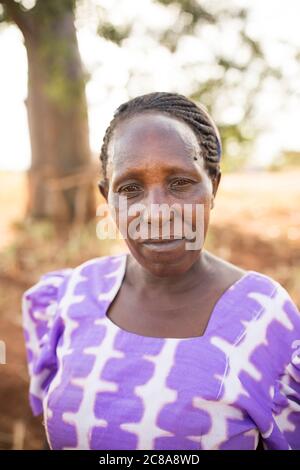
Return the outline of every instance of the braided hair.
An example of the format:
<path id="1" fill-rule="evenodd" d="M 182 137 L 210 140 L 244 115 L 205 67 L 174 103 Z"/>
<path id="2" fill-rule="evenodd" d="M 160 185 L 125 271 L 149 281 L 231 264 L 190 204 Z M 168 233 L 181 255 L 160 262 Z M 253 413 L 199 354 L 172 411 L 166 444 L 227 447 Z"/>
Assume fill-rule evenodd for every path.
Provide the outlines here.
<path id="1" fill-rule="evenodd" d="M 221 156 L 221 141 L 218 129 L 206 110 L 203 105 L 197 105 L 192 101 L 183 95 L 177 93 L 161 92 L 153 92 L 136 97 L 122 104 L 115 110 L 113 118 L 105 133 L 103 140 L 100 156 L 104 180 L 107 180 L 106 168 L 108 157 L 108 146 L 114 130 L 119 122 L 130 116 L 150 111 L 157 111 L 176 118 L 187 123 L 194 132 L 199 143 L 204 160 L 205 168 L 209 171 L 209 176 L 213 179 L 217 177 L 220 172 L 220 168 L 219 164 Z"/>

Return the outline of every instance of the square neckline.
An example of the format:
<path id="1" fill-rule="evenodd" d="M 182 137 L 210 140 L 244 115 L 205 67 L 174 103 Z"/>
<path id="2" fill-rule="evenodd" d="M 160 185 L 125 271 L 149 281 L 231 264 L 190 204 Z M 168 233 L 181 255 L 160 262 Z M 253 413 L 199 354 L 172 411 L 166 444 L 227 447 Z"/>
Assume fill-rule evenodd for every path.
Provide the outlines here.
<path id="1" fill-rule="evenodd" d="M 162 337 L 138 334 L 122 328 L 110 319 L 107 314 L 109 308 L 120 290 L 125 277 L 129 253 L 126 252 L 120 255 L 115 255 L 114 258 L 121 258 L 121 264 L 117 269 L 118 272 L 116 281 L 111 295 L 109 299 L 109 302 L 104 311 L 104 317 L 108 327 L 122 334 L 145 340 L 153 340 L 173 342 L 197 340 L 205 340 L 208 336 L 216 319 L 217 313 L 220 309 L 223 302 L 229 294 L 243 283 L 251 274 L 257 274 L 257 272 L 252 270 L 248 270 L 236 281 L 229 286 L 219 297 L 215 303 L 210 315 L 209 319 L 203 334 L 199 336 L 181 337 Z"/>

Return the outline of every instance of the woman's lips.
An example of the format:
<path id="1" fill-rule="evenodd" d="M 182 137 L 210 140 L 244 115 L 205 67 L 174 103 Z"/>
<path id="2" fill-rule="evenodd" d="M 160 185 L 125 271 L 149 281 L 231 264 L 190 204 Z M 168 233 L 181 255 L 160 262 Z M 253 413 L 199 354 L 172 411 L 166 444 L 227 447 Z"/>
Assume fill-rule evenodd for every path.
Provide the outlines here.
<path id="1" fill-rule="evenodd" d="M 172 239 L 151 239 L 145 240 L 142 242 L 143 246 L 144 246 L 153 251 L 157 251 L 161 252 L 170 251 L 177 248 L 185 239 L 184 238 L 180 238 L 178 239 L 174 238 Z"/>

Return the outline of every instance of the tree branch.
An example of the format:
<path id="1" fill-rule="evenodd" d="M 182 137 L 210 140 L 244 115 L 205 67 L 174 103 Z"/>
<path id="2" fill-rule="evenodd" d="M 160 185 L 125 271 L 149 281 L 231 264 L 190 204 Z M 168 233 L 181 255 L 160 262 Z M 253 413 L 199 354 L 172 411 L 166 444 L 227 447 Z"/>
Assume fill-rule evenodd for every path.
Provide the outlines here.
<path id="1" fill-rule="evenodd" d="M 21 8 L 20 5 L 13 0 L 0 0 L 0 4 L 2 4 L 3 5 L 7 15 L 13 22 L 17 25 L 24 35 L 28 32 L 30 28 L 30 24 L 28 16 L 28 13 L 24 12 Z"/>

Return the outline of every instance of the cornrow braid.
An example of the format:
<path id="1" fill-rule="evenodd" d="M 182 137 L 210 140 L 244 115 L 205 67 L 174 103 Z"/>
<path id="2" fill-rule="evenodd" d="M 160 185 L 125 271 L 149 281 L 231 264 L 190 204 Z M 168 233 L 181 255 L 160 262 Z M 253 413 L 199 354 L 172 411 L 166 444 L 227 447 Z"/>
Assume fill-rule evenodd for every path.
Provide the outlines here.
<path id="1" fill-rule="evenodd" d="M 105 133 L 101 149 L 100 158 L 104 180 L 107 179 L 106 169 L 108 157 L 108 146 L 114 130 L 119 122 L 133 115 L 149 111 L 156 111 L 167 114 L 185 122 L 191 127 L 195 134 L 199 143 L 206 168 L 211 178 L 217 177 L 220 170 L 220 163 L 222 149 L 220 136 L 216 126 L 203 105 L 197 105 L 192 101 L 183 95 L 177 93 L 161 92 L 153 92 L 136 97 L 120 105 L 115 111 L 112 119 Z"/>

